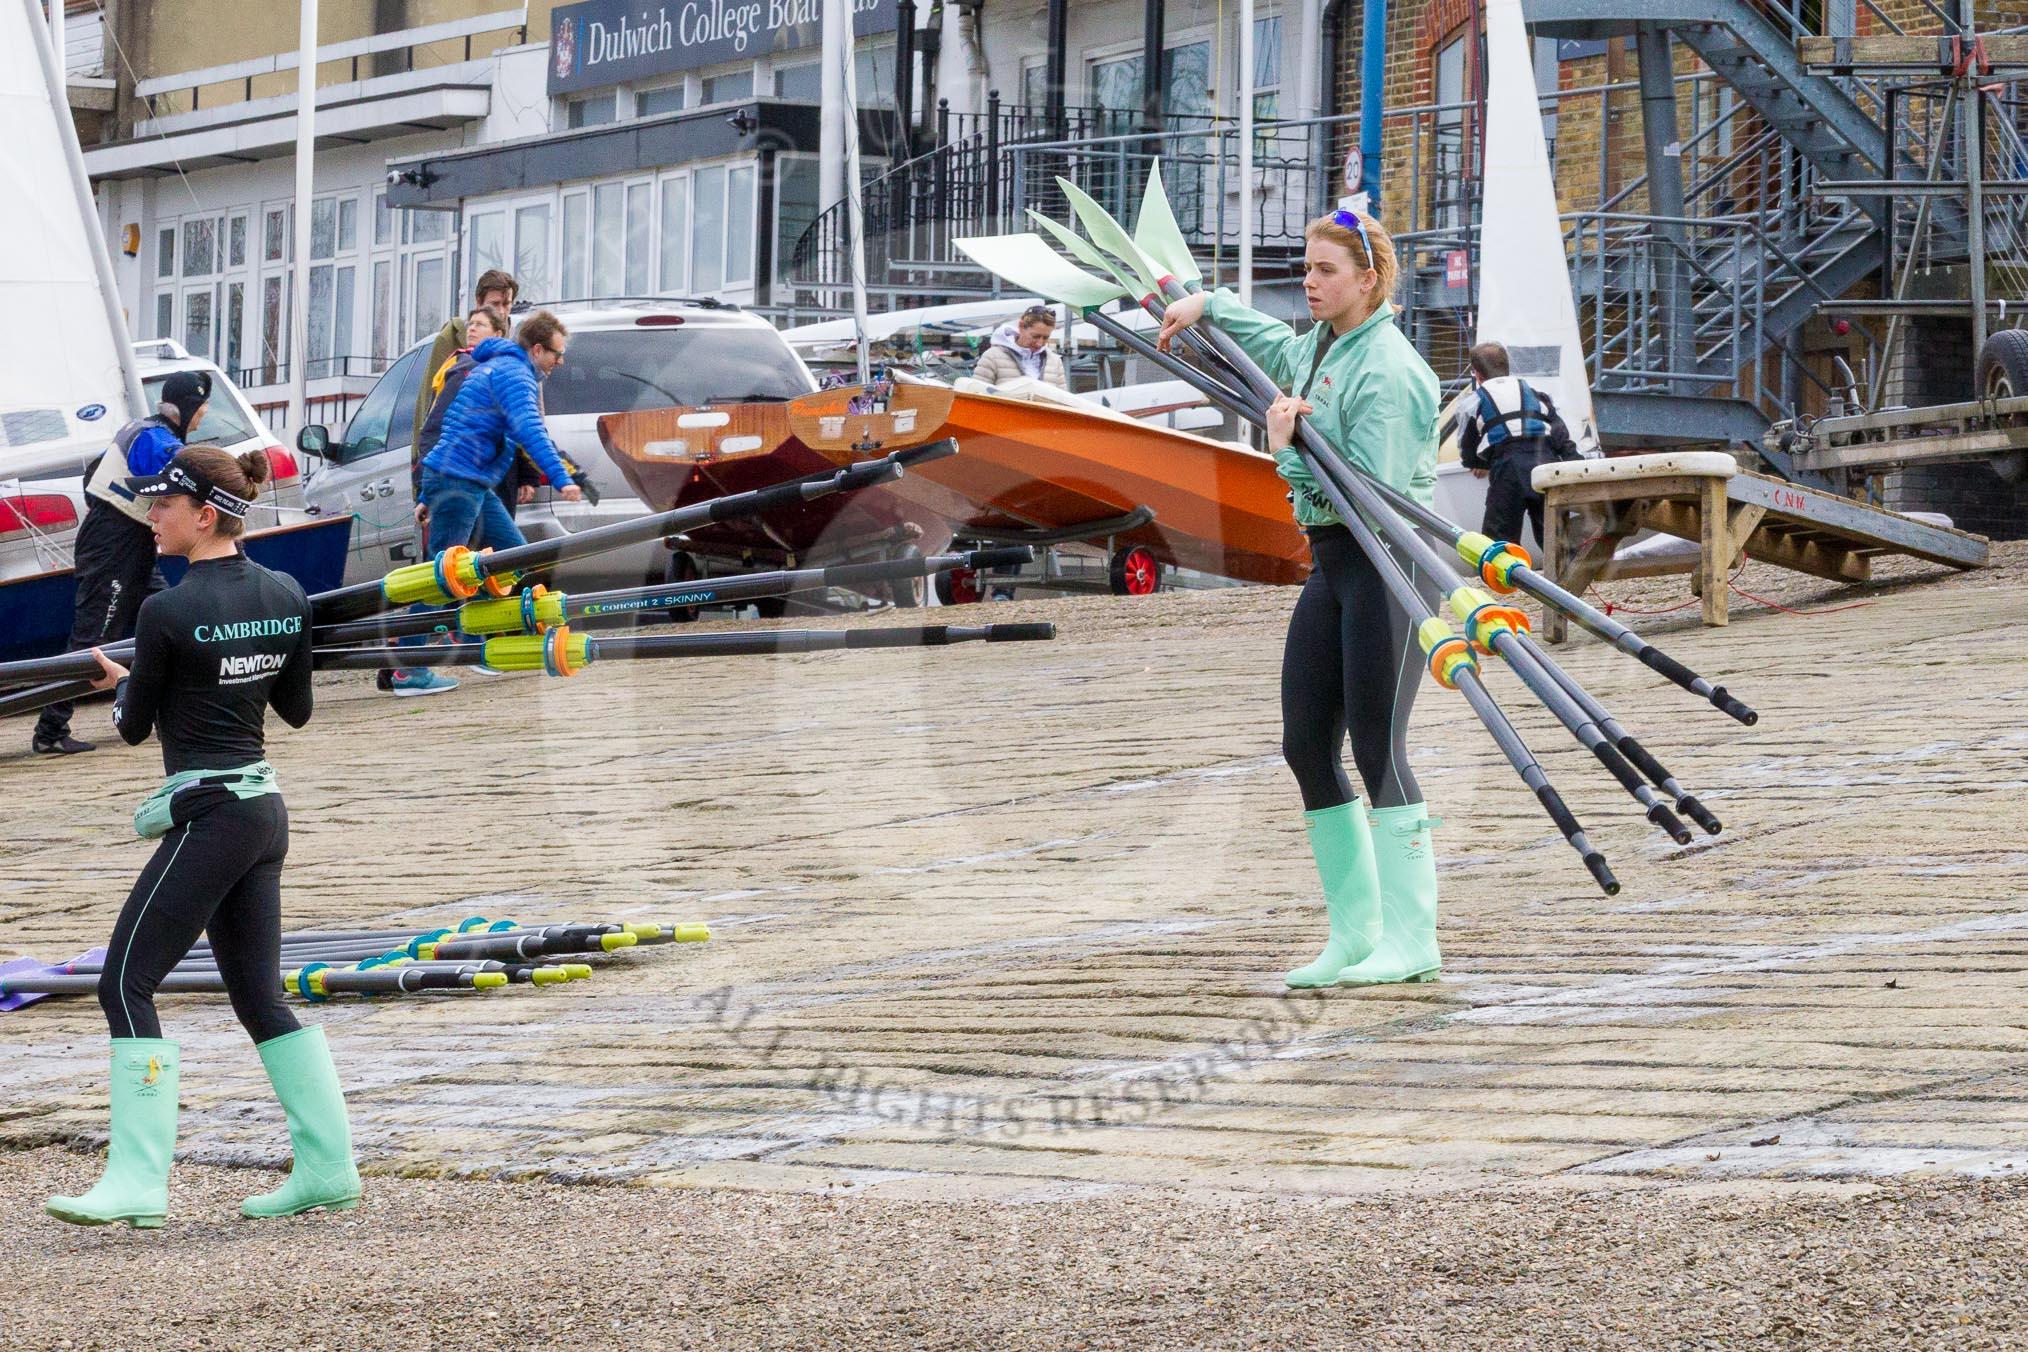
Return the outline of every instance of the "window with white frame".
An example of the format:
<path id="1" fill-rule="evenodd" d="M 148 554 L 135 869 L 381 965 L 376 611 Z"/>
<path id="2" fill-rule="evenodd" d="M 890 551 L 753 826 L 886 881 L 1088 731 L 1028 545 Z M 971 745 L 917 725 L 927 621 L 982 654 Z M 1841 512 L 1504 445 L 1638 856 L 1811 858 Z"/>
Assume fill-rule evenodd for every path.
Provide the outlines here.
<path id="1" fill-rule="evenodd" d="M 688 171 L 664 174 L 659 181 L 659 263 L 658 290 L 666 294 L 687 294 L 690 287 L 689 261 L 690 217 L 690 175 Z"/>
<path id="2" fill-rule="evenodd" d="M 625 243 L 624 184 L 615 182 L 596 185 L 591 192 L 592 227 L 590 257 L 590 280 L 587 296 L 614 296 L 620 294 L 624 281 Z"/>
<path id="3" fill-rule="evenodd" d="M 357 194 L 347 194 L 313 199 L 311 207 L 311 234 L 306 378 L 319 379 L 346 373 L 353 349 L 359 243 Z"/>
<path id="4" fill-rule="evenodd" d="M 700 106 L 750 99 L 754 92 L 754 78 L 752 65 L 703 77 Z"/>
<path id="5" fill-rule="evenodd" d="M 245 211 L 217 211 L 161 223 L 157 228 L 156 271 L 152 336 L 176 340 L 194 355 L 219 362 L 228 371 L 237 371 L 241 358 L 247 287 L 249 217 Z"/>
<path id="6" fill-rule="evenodd" d="M 514 274 L 521 297 L 539 304 L 557 299 L 551 268 L 551 221 L 554 208 L 549 200 L 521 203 L 514 208 Z"/>
<path id="7" fill-rule="evenodd" d="M 1272 15 L 1255 19 L 1253 38 L 1253 111 L 1256 122 L 1274 120 L 1281 116 L 1281 69 L 1282 25 L 1280 16 Z"/>
<path id="8" fill-rule="evenodd" d="M 626 184 L 625 211 L 625 256 L 624 283 L 628 296 L 648 295 L 653 290 L 654 247 L 654 186 L 651 180 L 643 180 Z"/>
<path id="9" fill-rule="evenodd" d="M 637 91 L 635 95 L 635 117 L 649 117 L 683 110 L 686 106 L 686 85 L 679 82 L 671 85 Z"/>
<path id="10" fill-rule="evenodd" d="M 779 99 L 820 103 L 822 85 L 821 62 L 803 62 L 792 65 L 777 64 L 773 69 L 772 76 L 775 97 Z"/>
<path id="11" fill-rule="evenodd" d="M 774 265 L 778 279 L 787 277 L 793 264 L 795 248 L 820 214 L 820 162 L 817 156 L 806 154 L 778 153 L 775 158 L 775 236 Z"/>
<path id="12" fill-rule="evenodd" d="M 488 270 L 508 270 L 508 217 L 505 207 L 473 212 L 466 220 L 466 233 L 469 244 L 468 257 L 468 276 L 475 281 Z"/>
<path id="13" fill-rule="evenodd" d="M 588 277 L 591 243 L 590 207 L 592 195 L 588 189 L 562 193 L 561 201 L 561 275 L 558 296 L 565 299 L 585 298 L 591 294 Z"/>
<path id="14" fill-rule="evenodd" d="M 450 230 L 448 214 L 441 210 L 404 210 L 398 275 L 403 347 L 437 331 L 450 313 L 450 260 L 446 249 Z"/>
<path id="15" fill-rule="evenodd" d="M 576 129 L 615 122 L 618 116 L 616 91 L 610 91 L 604 93 L 568 100 L 565 107 L 565 124 L 567 129 Z"/>

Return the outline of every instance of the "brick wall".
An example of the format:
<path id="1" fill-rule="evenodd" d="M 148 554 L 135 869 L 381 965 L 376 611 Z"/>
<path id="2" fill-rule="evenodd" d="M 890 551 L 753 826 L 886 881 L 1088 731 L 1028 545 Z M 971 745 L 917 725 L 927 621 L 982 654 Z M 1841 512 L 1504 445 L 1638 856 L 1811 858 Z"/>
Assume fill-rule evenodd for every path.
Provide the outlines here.
<path id="1" fill-rule="evenodd" d="M 1986 463 L 1917 467 L 1881 477 L 1882 503 L 1894 510 L 1943 512 L 1962 528 L 2005 540 L 2028 536 L 2028 486 L 2006 482 Z M 1884 394 L 1885 403 L 1914 406 L 1961 401 L 1973 396 L 1973 352 L 1969 322 L 1926 318 L 1905 321 L 1897 358 L 1890 367 Z"/>

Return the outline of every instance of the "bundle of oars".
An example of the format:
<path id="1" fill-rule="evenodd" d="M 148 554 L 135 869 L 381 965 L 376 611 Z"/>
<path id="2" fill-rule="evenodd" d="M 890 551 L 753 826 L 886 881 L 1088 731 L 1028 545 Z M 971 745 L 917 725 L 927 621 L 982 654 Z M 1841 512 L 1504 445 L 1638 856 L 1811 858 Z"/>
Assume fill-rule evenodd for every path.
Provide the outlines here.
<path id="1" fill-rule="evenodd" d="M 1468 584 L 1430 539 L 1441 541 L 1494 593 L 1524 592 L 1746 725 L 1758 720 L 1754 711 L 1537 571 L 1520 547 L 1462 529 L 1340 455 L 1299 419 L 1294 447 L 1411 622 L 1434 680 L 1462 695 L 1607 895 L 1620 889 L 1613 873 L 1486 688 L 1478 658 L 1495 654 L 1643 809 L 1647 818 L 1681 845 L 1693 839 L 1676 810 L 1715 835 L 1722 826 L 1592 695 L 1533 641 L 1526 612 Z M 1029 213 L 1087 272 L 1031 233 L 956 241 L 971 258 L 1018 289 L 1068 304 L 1124 346 L 1203 391 L 1211 399 L 1259 426 L 1280 390 L 1232 338 L 1207 322 L 1180 331 L 1203 365 L 1181 362 L 1100 309 L 1122 298 L 1161 319 L 1169 303 L 1200 289 L 1203 280 L 1166 198 L 1158 168 L 1153 164 L 1133 234 L 1067 179 L 1058 179 L 1089 239 L 1033 211 Z M 1446 606 L 1463 633 L 1441 616 Z"/>
<path id="2" fill-rule="evenodd" d="M 1033 551 L 1020 547 L 727 577 L 697 582 L 570 596 L 534 584 L 516 591 L 531 570 L 605 553 L 715 523 L 785 510 L 822 497 L 892 482 L 909 466 L 957 453 L 956 443 L 945 440 L 828 472 L 496 552 L 450 547 L 431 560 L 394 570 L 381 579 L 312 596 L 316 667 L 323 669 L 369 669 L 423 665 L 483 665 L 495 671 L 541 670 L 555 676 L 573 675 L 595 661 L 750 655 L 1051 639 L 1055 632 L 1049 624 L 942 625 L 833 630 L 776 630 L 603 638 L 571 632 L 570 621 L 928 577 L 959 568 L 985 569 L 1028 561 Z M 0 716 L 87 694 L 101 670 L 89 652 L 0 663 Z M 479 641 L 427 646 L 388 646 L 386 641 L 441 632 Z M 117 663 L 132 660 L 130 639 L 103 649 Z M 384 612 L 421 605 L 425 610 L 394 614 Z"/>
<path id="3" fill-rule="evenodd" d="M 282 980 L 285 992 L 315 1003 L 338 995 L 393 996 L 432 992 L 481 992 L 519 984 L 551 986 L 592 977 L 591 960 L 638 947 L 709 941 L 709 930 L 701 923 L 664 924 L 608 922 L 529 925 L 472 917 L 451 928 L 332 932 L 308 931 L 282 935 Z M 48 996 L 95 994 L 107 958 L 102 948 L 63 963 L 44 965 L 25 958 L 0 965 L 0 1013 Z M 158 990 L 165 993 L 225 993 L 226 987 L 208 942 L 201 942 L 165 977 Z"/>

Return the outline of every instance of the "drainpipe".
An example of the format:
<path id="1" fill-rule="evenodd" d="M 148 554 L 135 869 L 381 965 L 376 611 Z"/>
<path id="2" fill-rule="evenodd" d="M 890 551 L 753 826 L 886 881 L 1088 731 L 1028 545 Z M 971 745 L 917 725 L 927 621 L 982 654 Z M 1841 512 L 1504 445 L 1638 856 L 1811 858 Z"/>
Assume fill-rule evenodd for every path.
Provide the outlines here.
<path id="1" fill-rule="evenodd" d="M 897 151 L 890 147 L 889 154 L 893 163 L 899 163 L 914 156 L 913 117 L 915 81 L 916 11 L 914 0 L 900 0 L 897 9 L 897 27 L 895 92 L 895 113 L 901 148 Z"/>
<path id="2" fill-rule="evenodd" d="M 1048 0 L 1046 23 L 1047 52 L 1045 81 L 1050 127 L 1059 139 L 1067 133 L 1067 24 L 1068 0 Z"/>
<path id="3" fill-rule="evenodd" d="M 1686 212 L 1670 32 L 1660 24 L 1640 23 L 1636 40 L 1650 213 L 1656 216 L 1682 219 Z M 1679 376 L 1689 373 L 1695 364 L 1686 256 L 1688 240 L 1684 225 L 1672 223 L 1656 225 L 1657 248 L 1655 255 L 1669 370 Z M 1678 378 L 1667 382 L 1672 391 L 1680 388 Z"/>
<path id="4" fill-rule="evenodd" d="M 1143 102 L 1142 115 L 1143 129 L 1151 133 L 1163 131 L 1166 81 L 1162 63 L 1165 22 L 1165 0 L 1143 0 Z"/>
<path id="5" fill-rule="evenodd" d="M 1253 35 L 1254 0 L 1240 0 L 1238 47 L 1239 75 L 1239 142 L 1238 147 L 1239 205 L 1239 296 L 1242 304 L 1251 307 L 1253 298 L 1253 276 L 1254 168 L 1253 149 L 1254 131 L 1255 59 Z"/>
<path id="6" fill-rule="evenodd" d="M 1385 76 L 1387 7 L 1386 0 L 1364 0 L 1361 59 L 1360 149 L 1361 161 L 1360 185 L 1367 198 L 1367 212 L 1378 218 L 1381 206 L 1380 187 Z"/>
<path id="7" fill-rule="evenodd" d="M 306 421 L 307 393 L 309 282 L 317 76 L 318 0 L 301 0 L 299 14 L 299 40 L 295 152 L 293 284 L 290 323 L 290 390 L 287 408 L 287 425 L 291 435 L 299 435 Z"/>

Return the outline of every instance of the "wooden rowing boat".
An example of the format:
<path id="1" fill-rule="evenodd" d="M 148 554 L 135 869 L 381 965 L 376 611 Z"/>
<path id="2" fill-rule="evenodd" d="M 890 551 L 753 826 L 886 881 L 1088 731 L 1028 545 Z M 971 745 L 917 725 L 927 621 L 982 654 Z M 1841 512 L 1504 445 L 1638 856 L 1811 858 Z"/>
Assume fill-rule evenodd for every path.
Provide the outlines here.
<path id="1" fill-rule="evenodd" d="M 797 515 L 703 531 L 692 538 L 702 547 L 767 548 L 813 558 L 853 541 L 916 527 L 925 552 L 943 548 L 950 539 L 1087 538 L 1120 551 L 1139 546 L 1159 562 L 1250 582 L 1295 585 L 1308 571 L 1307 543 L 1295 524 L 1271 457 L 1240 446 L 1136 421 L 1039 387 L 1010 395 L 901 382 L 823 391 L 788 402 L 613 414 L 600 417 L 598 430 L 608 452 L 638 494 L 656 510 L 843 464 L 944 437 L 956 438 L 961 454 L 912 470 L 895 484 L 812 505 Z"/>

